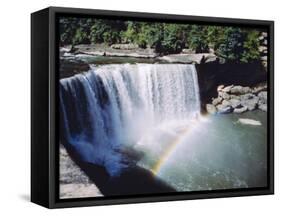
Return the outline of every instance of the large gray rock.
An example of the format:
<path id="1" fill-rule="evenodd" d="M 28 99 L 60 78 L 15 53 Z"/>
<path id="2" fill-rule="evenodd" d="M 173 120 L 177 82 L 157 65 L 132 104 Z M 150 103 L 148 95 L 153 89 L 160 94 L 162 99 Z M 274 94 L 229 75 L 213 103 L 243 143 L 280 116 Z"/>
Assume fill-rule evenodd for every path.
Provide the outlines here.
<path id="1" fill-rule="evenodd" d="M 265 91 L 260 91 L 262 92 L 258 93 L 258 95 L 260 102 L 264 104 L 267 103 L 267 92 Z"/>
<path id="2" fill-rule="evenodd" d="M 216 105 L 217 111 L 217 113 L 222 114 L 224 114 L 231 113 L 233 109 L 232 108 L 231 106 L 227 106 L 220 104 L 217 106 Z"/>
<path id="3" fill-rule="evenodd" d="M 233 87 L 233 85 L 229 85 L 231 86 L 227 86 L 222 89 L 223 92 L 227 93 L 231 92 L 230 91 Z"/>
<path id="4" fill-rule="evenodd" d="M 267 89 L 267 85 L 263 85 L 253 88 L 252 92 L 255 94 L 257 94 L 262 91 L 266 91 Z"/>
<path id="5" fill-rule="evenodd" d="M 219 92 L 223 90 L 224 86 L 225 85 L 219 85 L 217 88 L 218 93 Z"/>
<path id="6" fill-rule="evenodd" d="M 267 37 L 268 35 L 268 33 L 266 32 L 262 32 L 262 34 L 260 34 L 264 37 Z"/>
<path id="7" fill-rule="evenodd" d="M 231 106 L 231 103 L 227 100 L 223 100 L 222 103 L 223 106 L 228 107 L 226 106 Z"/>
<path id="8" fill-rule="evenodd" d="M 216 114 L 217 110 L 215 106 L 212 104 L 206 104 L 206 109 L 209 114 Z"/>
<path id="9" fill-rule="evenodd" d="M 252 92 L 252 89 L 249 87 L 243 87 L 242 92 L 243 90 L 243 94 L 250 93 Z"/>
<path id="10" fill-rule="evenodd" d="M 231 88 L 230 91 L 231 94 L 239 95 L 249 93 L 251 92 L 251 88 L 249 87 L 235 86 Z"/>
<path id="11" fill-rule="evenodd" d="M 218 93 L 219 97 L 223 97 L 221 98 L 228 100 L 230 99 L 230 95 L 226 93 L 221 91 L 220 93 L 219 91 L 219 95 Z"/>
<path id="12" fill-rule="evenodd" d="M 261 46 L 257 49 L 259 49 L 259 51 L 263 53 L 263 52 L 267 51 L 267 47 L 265 46 Z"/>
<path id="13" fill-rule="evenodd" d="M 221 103 L 223 99 L 220 97 L 213 99 L 212 104 L 215 106 Z"/>
<path id="14" fill-rule="evenodd" d="M 258 108 L 263 111 L 266 112 L 267 112 L 267 104 L 259 104 Z"/>
<path id="15" fill-rule="evenodd" d="M 242 94 L 243 92 L 243 87 L 241 86 L 233 86 L 235 87 L 231 88 L 230 93 L 233 94 Z"/>
<path id="16" fill-rule="evenodd" d="M 240 107 L 238 109 L 238 107 L 233 110 L 234 113 L 238 113 L 239 114 L 247 111 L 249 109 L 247 107 L 244 106 Z"/>
<path id="17" fill-rule="evenodd" d="M 180 53 L 182 54 L 172 54 L 160 57 L 159 57 L 156 59 L 167 61 L 171 63 L 181 63 L 194 64 L 198 64 L 212 62 L 217 60 L 217 56 L 213 54 L 209 53 L 188 54 L 186 54 Z"/>
<path id="18" fill-rule="evenodd" d="M 247 94 L 241 95 L 240 98 L 241 100 L 245 100 L 252 99 L 256 97 L 254 94 L 249 93 Z"/>
<path id="19" fill-rule="evenodd" d="M 249 111 L 251 111 L 257 108 L 258 103 L 259 99 L 259 98 L 255 96 L 256 97 L 250 98 L 252 99 L 241 100 L 241 105 L 242 105 L 248 108 Z"/>
<path id="20" fill-rule="evenodd" d="M 238 108 L 236 107 L 240 106 L 241 103 L 240 100 L 236 99 L 232 98 L 234 99 L 230 99 L 229 102 L 233 108 Z"/>
<path id="21" fill-rule="evenodd" d="M 236 95 L 232 95 L 231 93 L 230 98 L 231 99 L 233 99 L 240 100 L 240 96 Z"/>

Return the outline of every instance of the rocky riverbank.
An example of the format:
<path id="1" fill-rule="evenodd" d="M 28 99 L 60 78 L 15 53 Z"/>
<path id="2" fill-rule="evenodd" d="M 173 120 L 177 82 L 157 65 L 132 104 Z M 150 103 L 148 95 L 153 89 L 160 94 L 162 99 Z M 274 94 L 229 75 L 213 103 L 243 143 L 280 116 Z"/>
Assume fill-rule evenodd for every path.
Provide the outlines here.
<path id="1" fill-rule="evenodd" d="M 76 164 L 71 158 L 67 152 L 63 145 L 60 145 L 60 178 L 59 176 L 60 184 L 60 198 L 74 198 L 89 197 L 93 197 L 102 196 L 101 192 L 99 190 L 96 186 L 82 170 Z"/>
<path id="2" fill-rule="evenodd" d="M 162 55 L 157 54 L 154 49 L 148 48 L 144 49 L 139 47 L 132 44 L 114 44 L 110 46 L 99 44 L 93 45 L 89 44 L 85 45 L 77 45 L 74 47 L 68 46 L 60 47 L 60 71 L 61 77 L 66 77 L 82 72 L 89 70 L 89 63 L 93 64 L 116 63 L 124 63 L 124 58 L 126 58 L 133 63 L 170 63 L 193 64 L 198 64 L 215 62 L 219 62 L 221 60 L 213 53 L 194 53 L 191 49 L 190 51 L 186 50 L 178 54 L 174 54 Z"/>
<path id="3" fill-rule="evenodd" d="M 211 62 L 219 60 L 217 56 L 213 53 L 194 53 L 194 51 L 184 49 L 181 53 L 175 54 L 161 55 L 155 52 L 155 50 L 151 48 L 140 48 L 136 45 L 132 44 L 114 44 L 109 46 L 102 44 L 94 44 L 96 45 L 88 44 L 77 45 L 72 47 L 70 46 L 65 46 L 60 48 L 60 55 L 62 58 L 71 56 L 74 57 L 77 55 L 100 56 L 115 57 L 125 57 L 138 58 L 153 59 L 156 61 L 160 61 L 172 63 L 182 63 L 197 64 Z"/>
<path id="4" fill-rule="evenodd" d="M 219 85 L 217 88 L 217 97 L 212 99 L 211 103 L 206 104 L 206 111 L 210 114 L 215 114 L 238 113 L 242 113 L 247 111 L 251 111 L 257 109 L 267 112 L 267 84 L 261 84 L 252 88 L 248 87 L 245 87 L 237 85 L 228 85 L 230 86 Z"/>

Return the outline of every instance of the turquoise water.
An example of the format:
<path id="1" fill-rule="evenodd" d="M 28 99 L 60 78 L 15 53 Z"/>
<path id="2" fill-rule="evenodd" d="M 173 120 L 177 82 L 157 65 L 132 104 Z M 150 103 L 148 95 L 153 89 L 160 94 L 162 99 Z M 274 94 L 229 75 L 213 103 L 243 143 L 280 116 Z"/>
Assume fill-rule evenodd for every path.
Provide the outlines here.
<path id="1" fill-rule="evenodd" d="M 145 148 L 146 154 L 139 163 L 139 165 L 154 172 L 159 177 L 172 186 L 178 191 L 191 191 L 204 190 L 225 189 L 240 188 L 259 187 L 266 186 L 267 182 L 267 129 L 267 122 L 266 113 L 257 110 L 240 114 L 233 114 L 210 116 L 206 116 L 200 119 L 189 129 L 187 133 L 177 135 L 182 136 L 171 152 L 170 152 L 163 161 L 163 152 L 167 145 L 163 144 L 161 153 L 150 152 Z M 246 118 L 259 121 L 262 125 L 249 125 L 238 123 L 238 118 Z M 155 166 L 162 158 L 162 162 L 156 173 Z M 168 144 L 169 138 L 164 133 L 163 135 Z M 169 140 L 173 142 L 174 138 Z M 156 148 L 161 150 L 161 147 Z"/>

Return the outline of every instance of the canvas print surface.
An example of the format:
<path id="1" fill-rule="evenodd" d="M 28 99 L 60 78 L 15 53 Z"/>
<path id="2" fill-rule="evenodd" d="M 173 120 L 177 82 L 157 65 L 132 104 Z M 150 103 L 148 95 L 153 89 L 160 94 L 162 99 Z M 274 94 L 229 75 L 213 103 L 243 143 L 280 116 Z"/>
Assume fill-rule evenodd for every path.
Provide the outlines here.
<path id="1" fill-rule="evenodd" d="M 59 118 L 60 123 L 59 164 L 59 199 L 80 198 L 97 198 L 117 196 L 144 195 L 237 189 L 267 187 L 267 74 L 268 32 L 264 29 L 234 26 L 202 25 L 202 24 L 103 19 L 62 16 L 59 20 Z"/>

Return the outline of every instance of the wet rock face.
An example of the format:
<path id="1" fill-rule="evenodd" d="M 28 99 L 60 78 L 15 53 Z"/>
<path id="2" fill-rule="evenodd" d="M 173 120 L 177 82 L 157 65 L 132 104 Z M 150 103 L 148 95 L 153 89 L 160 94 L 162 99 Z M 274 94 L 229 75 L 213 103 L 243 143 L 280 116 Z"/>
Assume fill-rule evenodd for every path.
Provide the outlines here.
<path id="1" fill-rule="evenodd" d="M 90 197 L 103 196 L 97 187 L 81 169 L 77 164 L 73 161 L 63 145 L 61 143 L 60 145 L 60 174 L 59 178 L 60 184 L 60 198 L 75 198 Z"/>
<path id="2" fill-rule="evenodd" d="M 236 108 L 232 111 L 235 113 L 242 113 L 247 111 L 249 109 L 247 107 L 243 106 Z"/>
<path id="3" fill-rule="evenodd" d="M 206 107 L 207 112 L 211 114 L 216 114 L 217 113 L 217 109 L 215 105 L 211 104 L 207 104 Z"/>
<path id="4" fill-rule="evenodd" d="M 221 114 L 232 113 L 242 113 L 247 111 L 251 111 L 257 109 L 267 112 L 267 85 L 265 84 L 253 88 L 240 86 L 236 86 L 232 85 L 228 86 L 219 85 L 217 89 L 218 97 L 212 99 L 212 104 L 207 104 L 206 107 L 207 112 L 211 114 L 217 114 L 215 113 Z"/>
<path id="5" fill-rule="evenodd" d="M 60 62 L 60 78 L 64 78 L 72 76 L 79 73 L 88 71 L 90 68 L 89 64 L 86 63 L 78 59 L 61 59 Z"/>

